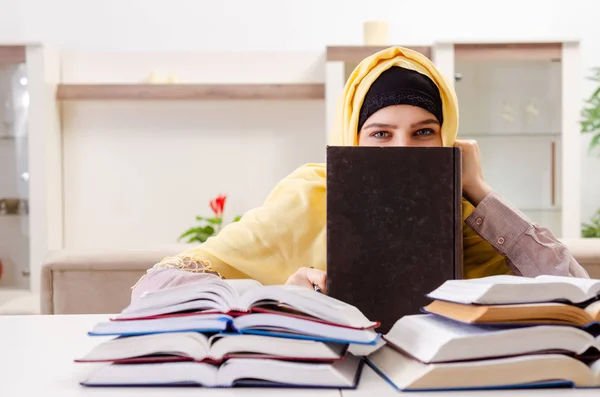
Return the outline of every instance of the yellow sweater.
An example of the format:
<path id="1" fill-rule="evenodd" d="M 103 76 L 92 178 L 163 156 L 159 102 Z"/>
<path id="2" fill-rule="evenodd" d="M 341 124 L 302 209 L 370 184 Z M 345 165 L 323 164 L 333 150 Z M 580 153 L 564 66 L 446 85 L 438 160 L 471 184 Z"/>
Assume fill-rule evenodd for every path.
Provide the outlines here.
<path id="1" fill-rule="evenodd" d="M 182 253 L 177 258 L 167 258 L 157 266 L 171 267 L 173 263 L 186 270 L 195 271 L 188 263 L 208 263 L 225 278 L 253 278 L 265 284 L 283 284 L 298 268 L 311 266 L 326 270 L 326 177 L 325 164 L 307 164 L 297 169 L 275 186 L 262 206 L 247 212 L 239 222 L 228 225 L 216 236 L 199 246 Z M 330 145 L 357 145 L 357 129 L 358 117 L 362 102 L 370 86 L 382 72 L 392 66 L 399 66 L 415 70 L 430 77 L 439 88 L 442 100 L 444 120 L 441 131 L 443 146 L 450 146 L 454 144 L 458 128 L 458 106 L 454 89 L 427 58 L 416 52 L 398 47 L 392 47 L 375 54 L 361 62 L 350 76 L 338 104 L 335 124 L 330 137 Z M 470 278 L 510 273 L 503 256 L 497 253 L 492 246 L 465 225 L 464 230 L 464 257 L 465 277 Z M 471 204 L 463 200 L 463 220 L 475 210 Z"/>

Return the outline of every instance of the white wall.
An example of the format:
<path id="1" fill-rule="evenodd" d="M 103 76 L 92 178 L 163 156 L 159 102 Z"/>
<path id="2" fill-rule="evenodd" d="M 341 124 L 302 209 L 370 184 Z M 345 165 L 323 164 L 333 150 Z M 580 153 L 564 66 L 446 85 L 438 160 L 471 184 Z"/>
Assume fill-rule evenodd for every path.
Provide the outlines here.
<path id="1" fill-rule="evenodd" d="M 208 201 L 220 193 L 229 195 L 225 215 L 229 219 L 261 204 L 268 193 L 279 180 L 303 163 L 324 161 L 325 117 L 324 100 L 238 100 L 234 101 L 172 101 L 162 102 L 94 101 L 64 102 L 62 107 L 65 243 L 66 248 L 118 248 L 143 247 L 174 242 L 183 231 L 194 224 L 195 215 L 211 216 Z M 272 53 L 251 53 L 240 57 L 229 54 L 177 52 L 167 57 L 162 53 L 74 53 L 62 55 L 62 82 L 133 82 L 143 80 L 153 69 L 162 74 L 174 73 L 187 82 L 264 82 L 268 83 L 323 82 L 323 54 L 318 52 Z"/>
<path id="2" fill-rule="evenodd" d="M 391 41 L 401 44 L 427 44 L 439 39 L 487 40 L 573 38 L 582 40 L 582 62 L 585 69 L 600 64 L 600 27 L 595 20 L 600 13 L 600 2 L 592 0 L 568 1 L 531 0 L 527 1 L 507 0 L 492 2 L 469 1 L 327 0 L 284 1 L 278 0 L 194 1 L 172 0 L 105 0 L 91 3 L 74 0 L 0 0 L 0 42 L 47 42 L 63 51 L 258 51 L 322 51 L 327 44 L 358 44 L 362 41 L 361 24 L 365 19 L 385 19 L 391 22 Z M 132 167 L 152 166 L 159 144 L 172 157 L 181 149 L 189 156 L 201 152 L 200 147 L 206 145 L 212 151 L 217 151 L 216 140 L 204 130 L 194 135 L 194 125 L 200 125 L 202 113 L 218 110 L 219 104 L 203 104 L 198 111 L 198 116 L 186 105 L 174 107 L 172 118 L 155 118 L 153 105 L 146 105 L 143 111 L 137 104 L 115 110 L 119 112 L 132 111 L 147 114 L 148 124 L 140 125 L 126 119 L 100 120 L 99 116 L 113 114 L 108 105 L 79 104 L 65 106 L 67 118 L 65 133 L 74 140 L 65 142 L 67 183 L 77 183 L 84 187 L 93 186 L 76 169 L 75 160 L 89 165 L 92 157 L 81 158 L 82 153 L 97 156 L 98 164 L 109 168 L 111 155 L 124 160 L 123 145 L 130 145 L 135 154 Z M 265 156 L 285 155 L 286 165 L 263 179 L 243 205 L 239 204 L 243 187 L 232 187 L 233 179 L 214 186 L 232 195 L 232 213 L 242 210 L 244 206 L 258 203 L 265 193 L 266 186 L 298 162 L 321 154 L 312 150 L 300 155 L 292 150 L 304 138 L 300 128 L 288 132 L 272 127 L 262 129 L 264 117 L 272 116 L 280 119 L 272 125 L 281 125 L 281 120 L 296 113 L 278 103 L 271 113 L 263 105 L 239 103 L 239 110 L 250 114 L 249 123 L 257 134 L 241 137 L 226 127 L 218 130 L 220 149 L 231 148 L 230 159 L 234 162 L 242 152 L 237 146 L 242 138 L 254 150 L 265 145 Z M 85 197 L 72 196 L 66 204 L 79 219 L 67 220 L 67 229 L 83 227 L 87 217 L 92 220 L 97 216 L 110 214 L 115 220 L 120 214 L 129 222 L 140 220 L 139 208 L 145 197 L 121 197 L 121 210 L 113 209 L 108 193 L 118 191 L 115 181 L 101 181 L 100 187 L 107 189 L 99 195 L 110 202 L 96 215 L 82 203 Z M 167 213 L 158 214 L 156 229 L 139 235 L 136 244 L 157 242 L 171 237 L 189 222 L 183 213 L 206 210 L 205 201 L 213 192 L 197 190 L 193 197 L 182 200 L 180 195 L 172 199 L 181 209 L 173 220 Z M 587 219 L 600 205 L 599 159 L 587 156 L 587 136 L 582 141 L 583 219 Z M 103 245 L 121 240 L 87 226 L 81 236 L 69 234 L 66 238 L 67 244 Z M 317 128 L 323 124 L 323 115 L 308 103 L 298 108 L 313 116 L 302 121 L 301 127 Z M 173 142 L 161 136 L 178 117 L 191 117 L 195 123 L 172 132 Z M 139 143 L 134 139 L 142 130 L 155 137 L 157 146 L 151 148 L 152 142 Z M 254 176 L 267 173 L 267 161 L 262 159 L 253 170 Z M 198 184 L 207 183 L 202 166 L 197 166 Z M 120 183 L 132 185 L 136 178 L 125 172 Z M 177 166 L 194 167 L 193 160 L 178 158 Z M 228 164 L 227 175 L 233 175 L 233 170 L 244 165 L 240 162 Z M 76 154 L 68 148 L 77 141 L 84 151 Z M 93 117 L 94 124 L 85 123 L 75 114 Z M 160 206 L 169 204 L 168 198 L 160 193 Z M 140 144 L 149 152 L 145 156 L 137 150 Z M 592 89 L 589 83 L 584 81 L 585 95 Z M 211 162 L 218 163 L 217 153 L 211 153 Z M 115 133 L 129 128 L 132 133 L 124 135 Z M 167 223 L 169 230 L 156 232 Z M 239 61 L 238 67 L 243 70 L 245 62 Z"/>
<path id="3" fill-rule="evenodd" d="M 1 0 L 0 5 L 0 38 L 4 41 L 44 41 L 54 43 L 64 49 L 112 51 L 119 50 L 319 50 L 326 44 L 356 44 L 362 41 L 361 23 L 366 19 L 387 19 L 393 24 L 390 33 L 393 40 L 400 43 L 429 42 L 437 39 L 451 37 L 492 39 L 498 37 L 514 37 L 543 38 L 554 35 L 585 36 L 593 39 L 595 35 L 595 17 L 600 6 L 593 0 L 564 1 L 552 0 L 505 0 L 485 3 L 475 0 L 409 0 L 306 0 L 300 1 L 282 0 L 104 0 L 100 2 L 84 2 L 77 0 Z"/>
<path id="4" fill-rule="evenodd" d="M 178 235 L 194 223 L 194 215 L 211 216 L 208 201 L 220 193 L 229 194 L 225 217 L 231 218 L 263 202 L 269 190 L 284 176 L 303 163 L 324 160 L 323 137 L 324 114 L 322 101 L 312 101 L 288 103 L 269 101 L 236 101 L 232 102 L 176 103 L 72 103 L 64 106 L 64 143 L 65 241 L 66 247 L 87 248 L 119 248 L 140 247 L 175 242 Z"/>

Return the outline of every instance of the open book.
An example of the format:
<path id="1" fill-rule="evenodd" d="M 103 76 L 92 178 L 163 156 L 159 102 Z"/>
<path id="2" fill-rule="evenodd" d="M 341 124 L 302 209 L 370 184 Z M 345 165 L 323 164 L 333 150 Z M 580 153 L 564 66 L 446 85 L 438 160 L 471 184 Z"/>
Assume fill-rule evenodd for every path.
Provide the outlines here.
<path id="1" fill-rule="evenodd" d="M 226 331 L 233 317 L 222 314 L 202 314 L 163 318 L 156 318 L 143 320 L 119 321 L 107 321 L 96 324 L 92 330 L 88 334 L 91 336 L 131 336 L 170 332 L 201 332 L 212 333 Z"/>
<path id="2" fill-rule="evenodd" d="M 597 299 L 600 294 L 600 280 L 544 275 L 532 278 L 508 275 L 492 276 L 477 279 L 449 280 L 427 295 L 430 299 L 448 301 L 457 303 L 490 305 L 503 304 L 534 303 L 564 301 L 577 304 Z"/>
<path id="3" fill-rule="evenodd" d="M 186 361 L 203 361 L 215 363 L 219 363 L 227 359 L 245 357 L 315 361 L 332 361 L 341 359 L 344 355 L 348 345 L 336 344 L 329 344 L 315 341 L 253 335 L 227 334 L 216 334 L 209 337 L 201 333 L 192 332 L 152 334 L 134 337 L 117 338 L 101 343 L 75 362 L 139 362 Z"/>
<path id="4" fill-rule="evenodd" d="M 368 357 L 370 365 L 397 390 L 412 391 L 480 389 L 524 388 L 554 386 L 565 386 L 581 388 L 600 387 L 600 360 L 588 366 L 575 358 L 560 354 L 551 354 L 531 355 L 476 361 L 426 364 L 418 361 L 394 349 L 390 345 L 385 345 Z"/>
<path id="5" fill-rule="evenodd" d="M 496 358 L 548 352 L 582 355 L 590 349 L 600 352 L 600 337 L 595 337 L 579 328 L 560 326 L 538 326 L 511 328 L 503 328 L 464 324 L 431 315 L 409 315 L 398 320 L 389 332 L 383 337 L 387 344 L 424 363 L 437 363 Z"/>
<path id="6" fill-rule="evenodd" d="M 210 333 L 226 331 L 243 334 L 251 334 L 300 339 L 307 339 L 338 343 L 374 344 L 380 339 L 380 335 L 371 329 L 367 329 L 343 327 L 327 323 L 314 321 L 300 317 L 283 315 L 276 313 L 251 313 L 235 317 L 223 314 L 193 314 L 163 317 L 141 320 L 110 321 L 98 323 L 88 334 L 92 336 L 131 336 L 163 333 L 186 332 L 203 332 Z"/>
<path id="7" fill-rule="evenodd" d="M 371 321 L 356 307 L 307 288 L 287 285 L 275 286 L 263 286 L 255 280 L 223 280 L 216 276 L 196 283 L 187 284 L 146 294 L 132 303 L 117 316 L 115 320 L 148 318 L 168 314 L 195 311 L 230 313 L 240 312 L 245 313 L 265 308 L 276 309 L 289 315 L 301 315 L 310 316 L 317 320 L 347 327 L 365 329 L 378 327 L 379 323 Z"/>
<path id="8" fill-rule="evenodd" d="M 473 305 L 441 301 L 434 301 L 423 308 L 423 312 L 435 314 L 465 323 L 494 324 L 549 324 L 568 325 L 586 328 L 600 321 L 600 301 L 595 301 L 584 308 L 562 303 L 539 303 L 504 305 Z"/>
<path id="9" fill-rule="evenodd" d="M 93 371 L 88 378 L 80 383 L 85 386 L 155 386 L 178 385 L 197 385 L 207 387 L 262 386 L 310 387 L 321 388 L 355 388 L 361 373 L 363 360 L 350 355 L 346 359 L 330 363 L 307 363 L 265 359 L 237 358 L 228 360 L 219 366 L 207 363 L 187 362 L 154 363 L 134 364 L 108 364 Z"/>

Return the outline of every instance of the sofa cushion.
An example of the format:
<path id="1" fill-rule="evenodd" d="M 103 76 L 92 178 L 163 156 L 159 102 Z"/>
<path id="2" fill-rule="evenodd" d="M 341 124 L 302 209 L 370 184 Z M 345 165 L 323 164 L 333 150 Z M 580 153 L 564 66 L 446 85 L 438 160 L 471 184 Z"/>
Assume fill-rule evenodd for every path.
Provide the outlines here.
<path id="1" fill-rule="evenodd" d="M 600 238 L 575 238 L 573 239 L 560 239 L 562 243 L 566 245 L 571 253 L 575 258 L 588 272 L 591 278 L 596 278 L 600 279 Z"/>
<path id="2" fill-rule="evenodd" d="M 42 269 L 41 282 L 41 313 L 46 314 L 99 314 L 118 313 L 130 302 L 131 288 L 146 271 L 165 257 L 175 255 L 191 247 L 178 244 L 143 250 L 62 250 L 50 252 Z"/>

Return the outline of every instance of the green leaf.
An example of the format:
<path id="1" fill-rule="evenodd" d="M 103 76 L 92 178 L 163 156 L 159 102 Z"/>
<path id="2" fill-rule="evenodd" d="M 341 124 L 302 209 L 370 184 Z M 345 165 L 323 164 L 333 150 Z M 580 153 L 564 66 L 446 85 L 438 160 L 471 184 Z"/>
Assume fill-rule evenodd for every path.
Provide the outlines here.
<path id="1" fill-rule="evenodd" d="M 199 242 L 199 243 L 203 243 L 211 237 L 213 235 L 211 235 L 204 233 L 198 233 L 188 239 L 188 243 Z"/>
<path id="2" fill-rule="evenodd" d="M 199 234 L 197 237 L 197 241 L 202 243 L 207 241 L 212 235 L 204 234 Z"/>
<path id="3" fill-rule="evenodd" d="M 191 235 L 198 233 L 201 229 L 199 228 L 191 228 L 187 230 L 178 237 L 178 240 L 180 240 Z"/>
<path id="4" fill-rule="evenodd" d="M 599 147 L 600 147 L 600 133 L 597 133 L 592 139 L 589 149 L 591 152 L 594 148 Z"/>
<path id="5" fill-rule="evenodd" d="M 204 242 L 210 237 L 214 235 L 215 229 L 211 225 L 207 225 L 202 227 L 197 227 L 191 228 L 187 230 L 178 237 L 178 241 L 181 241 L 186 238 L 188 243 L 195 242 Z"/>
<path id="6" fill-rule="evenodd" d="M 200 216 L 196 216 L 196 220 L 199 221 L 203 221 L 204 219 L 204 218 Z"/>
<path id="7" fill-rule="evenodd" d="M 243 216 L 239 215 L 237 216 L 233 219 L 233 221 L 234 223 L 239 221 L 242 217 Z"/>
<path id="8" fill-rule="evenodd" d="M 580 111 L 581 118 L 580 122 L 581 132 L 587 134 L 589 133 L 594 134 L 589 146 L 589 153 L 596 149 L 600 149 L 600 85 L 598 86 L 588 98 L 583 102 L 587 105 Z M 592 75 L 588 77 L 588 80 L 594 81 L 600 83 L 600 67 L 591 67 Z M 600 150 L 598 150 L 598 154 L 600 157 Z"/>
<path id="9" fill-rule="evenodd" d="M 210 236 L 214 235 L 215 231 L 215 230 L 212 226 L 208 225 L 206 225 L 206 226 L 200 229 L 200 232 L 206 235 Z"/>
<path id="10" fill-rule="evenodd" d="M 583 238 L 596 238 L 600 237 L 600 210 L 595 214 L 590 221 L 592 223 L 583 223 L 581 233 Z"/>
<path id="11" fill-rule="evenodd" d="M 211 223 L 214 224 L 218 225 L 222 224 L 222 218 L 205 218 L 206 221 Z"/>

